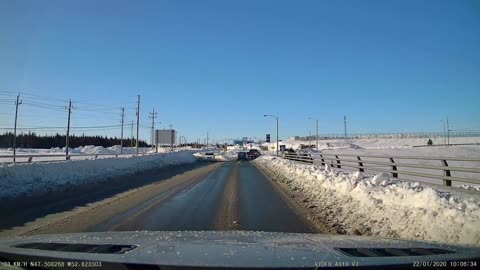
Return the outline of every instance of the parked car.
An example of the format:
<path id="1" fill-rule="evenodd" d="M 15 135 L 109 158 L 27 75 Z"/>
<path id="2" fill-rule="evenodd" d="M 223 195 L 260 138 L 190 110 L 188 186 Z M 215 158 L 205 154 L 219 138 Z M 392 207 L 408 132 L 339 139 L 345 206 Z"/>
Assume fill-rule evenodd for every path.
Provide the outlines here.
<path id="1" fill-rule="evenodd" d="M 246 152 L 238 152 L 237 160 L 248 160 L 248 157 Z"/>
<path id="2" fill-rule="evenodd" d="M 259 150 L 255 149 L 251 149 L 247 154 L 248 158 L 250 159 L 254 159 L 260 156 L 261 156 L 261 154 Z"/>

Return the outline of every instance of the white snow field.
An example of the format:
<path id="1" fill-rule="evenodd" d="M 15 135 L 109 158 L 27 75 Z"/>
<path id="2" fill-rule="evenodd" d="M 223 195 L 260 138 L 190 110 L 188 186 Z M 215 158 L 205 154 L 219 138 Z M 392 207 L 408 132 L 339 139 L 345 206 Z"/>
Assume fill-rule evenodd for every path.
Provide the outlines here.
<path id="1" fill-rule="evenodd" d="M 449 191 L 428 184 L 390 179 L 388 174 L 379 174 L 373 177 L 366 177 L 359 172 L 351 173 L 339 172 L 329 167 L 299 163 L 272 156 L 262 156 L 253 162 L 270 172 L 287 185 L 290 190 L 302 195 L 318 217 L 330 227 L 334 228 L 340 233 L 431 241 L 454 244 L 460 244 L 480 246 L 480 193 L 469 191 L 462 192 L 457 189 Z"/>
<path id="2" fill-rule="evenodd" d="M 315 163 L 320 164 L 318 153 L 332 154 L 345 155 L 357 155 L 362 157 L 362 160 L 389 162 L 389 160 L 366 158 L 362 156 L 371 155 L 395 157 L 401 156 L 442 157 L 449 158 L 462 157 L 475 158 L 480 159 L 480 145 L 437 146 L 427 147 L 412 147 L 416 145 L 425 145 L 428 139 L 422 138 L 385 138 L 381 139 L 351 139 L 319 140 L 319 151 L 311 151 L 312 157 L 316 158 Z M 400 174 L 399 177 L 405 180 L 411 180 L 442 185 L 442 180 Z M 399 159 L 395 162 L 442 166 L 441 160 L 432 161 L 427 159 L 419 160 L 413 160 Z M 450 143 L 476 143 L 480 144 L 480 137 L 460 137 L 456 138 L 450 138 Z M 480 166 L 480 162 L 452 161 L 447 165 L 451 166 L 477 168 Z M 404 170 L 411 172 L 415 172 L 433 174 L 442 174 L 442 171 L 424 169 L 408 168 L 399 167 L 399 171 Z M 300 149 L 301 145 L 309 142 L 293 140 L 287 140 L 279 144 L 285 144 L 287 148 Z M 476 173 L 452 172 L 452 176 L 466 177 L 472 179 L 480 179 L 480 174 Z M 453 182 L 452 185 L 470 189 L 479 190 L 480 186 L 473 183 Z M 434 145 L 443 143 L 443 138 L 432 138 Z M 342 167 L 342 171 L 353 172 L 357 169 Z M 370 170 L 366 170 L 366 174 L 376 174 L 377 172 Z M 388 169 L 388 166 L 378 166 L 378 168 Z M 342 157 L 347 159 L 352 158 L 344 156 Z M 312 141 L 313 146 L 316 141 Z"/>
<path id="3" fill-rule="evenodd" d="M 319 150 L 332 150 L 353 149 L 374 150 L 397 149 L 408 148 L 420 151 L 428 147 L 424 147 L 415 148 L 412 146 L 425 146 L 429 138 L 383 138 L 379 139 L 343 139 L 319 140 Z M 287 149 L 292 148 L 295 150 L 300 149 L 301 145 L 315 145 L 316 141 L 315 140 L 307 141 L 295 140 L 291 138 L 287 140 L 279 142 L 279 145 L 285 145 Z M 461 144 L 465 143 L 480 144 L 480 137 L 455 137 L 450 139 L 450 144 Z M 436 137 L 432 139 L 434 145 L 443 145 L 443 138 Z M 262 144 L 268 146 L 269 150 L 273 150 L 276 145 L 275 141 Z M 480 145 L 472 145 L 472 147 L 476 147 L 476 149 L 480 149 Z M 439 148 L 435 146 L 427 148 Z"/>
<path id="4" fill-rule="evenodd" d="M 78 160 L 47 162 L 20 163 L 7 165 L 6 163 L 0 164 L 0 198 L 12 197 L 29 194 L 35 192 L 44 192 L 66 184 L 73 185 L 95 181 L 117 176 L 125 175 L 148 169 L 158 168 L 169 165 L 188 163 L 196 161 L 191 151 L 186 150 L 184 151 L 156 154 L 149 154 L 141 156 L 134 156 L 126 158 L 107 158 L 95 160 Z"/>
<path id="5" fill-rule="evenodd" d="M 28 156 L 32 155 L 34 156 L 32 161 L 56 161 L 65 160 L 65 152 L 66 148 L 58 148 L 44 149 L 18 148 L 16 150 L 17 159 L 16 157 L 17 162 L 28 162 L 28 157 L 21 157 L 24 156 Z M 119 155 L 121 147 L 117 145 L 110 147 L 88 145 L 86 146 L 82 146 L 75 148 L 69 148 L 69 154 L 72 155 L 71 160 L 78 160 L 93 159 L 93 157 L 88 157 L 84 155 L 99 155 L 97 159 L 114 157 L 115 155 Z M 121 152 L 125 155 L 120 157 L 130 157 L 137 152 L 135 147 L 123 147 L 123 151 Z M 13 156 L 13 149 L 11 148 L 4 149 L 0 149 L 0 156 Z M 151 153 L 155 152 L 152 148 L 146 147 L 139 147 L 139 154 Z M 11 157 L 0 158 L 0 162 L 14 162 Z M 159 152 L 168 152 L 168 149 L 164 148 L 159 148 Z M 44 157 L 41 155 L 56 155 L 52 157 Z"/>

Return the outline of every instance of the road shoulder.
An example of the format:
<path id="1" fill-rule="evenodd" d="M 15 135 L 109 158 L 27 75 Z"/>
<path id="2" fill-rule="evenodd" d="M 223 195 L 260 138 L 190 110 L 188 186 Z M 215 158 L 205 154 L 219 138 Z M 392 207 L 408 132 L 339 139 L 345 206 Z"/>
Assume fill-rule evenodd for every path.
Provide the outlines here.
<path id="1" fill-rule="evenodd" d="M 288 205 L 294 211 L 303 219 L 305 223 L 312 227 L 316 232 L 321 233 L 336 234 L 337 232 L 332 228 L 322 221 L 310 206 L 307 198 L 298 192 L 294 190 L 290 189 L 286 182 L 287 180 L 282 178 L 282 177 L 274 174 L 270 171 L 261 165 L 255 162 L 251 163 L 270 181 L 272 185 L 278 192 L 282 197 L 282 198 Z"/>

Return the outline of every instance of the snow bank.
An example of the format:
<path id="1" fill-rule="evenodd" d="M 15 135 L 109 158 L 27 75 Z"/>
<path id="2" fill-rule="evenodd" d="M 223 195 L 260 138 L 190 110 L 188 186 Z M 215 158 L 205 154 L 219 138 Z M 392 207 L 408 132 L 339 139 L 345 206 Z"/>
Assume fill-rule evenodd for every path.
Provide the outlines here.
<path id="1" fill-rule="evenodd" d="M 90 145 L 73 148 L 69 148 L 69 153 L 73 155 L 78 154 L 109 154 L 113 155 L 120 154 L 121 146 L 119 145 L 108 147 Z M 53 147 L 54 148 L 46 149 L 18 148 L 16 150 L 18 154 L 28 154 L 32 155 L 39 154 L 43 155 L 48 154 L 64 154 L 67 148 Z M 136 147 L 123 147 L 122 154 L 136 154 Z M 6 149 L 0 149 L 0 153 L 3 155 L 11 155 L 13 152 L 13 148 L 8 148 Z M 139 153 L 145 153 L 149 152 L 153 149 L 149 147 L 139 147 Z M 164 150 L 163 148 L 159 148 L 159 150 Z"/>
<path id="2" fill-rule="evenodd" d="M 149 169 L 158 168 L 169 165 L 188 163 L 196 161 L 191 151 L 181 151 L 172 153 L 156 154 L 126 158 L 109 158 L 94 160 L 76 160 L 56 162 L 8 165 L 4 164 L 0 166 L 0 198 L 11 197 L 34 192 L 42 192 L 54 189 L 59 186 L 67 184 L 72 185 L 101 180 L 111 177 L 129 174 Z"/>
<path id="3" fill-rule="evenodd" d="M 385 237 L 433 241 L 455 244 L 463 244 L 480 246 L 480 198 L 476 195 L 441 191 L 426 185 L 421 185 L 417 182 L 409 182 L 389 179 L 388 174 L 381 174 L 371 178 L 365 177 L 359 172 L 352 174 L 340 173 L 328 167 L 300 164 L 277 157 L 263 156 L 253 162 L 278 176 L 293 190 L 297 191 L 305 196 L 310 208 L 315 208 L 315 214 L 327 225 L 335 229 L 338 233 L 347 234 L 358 234 Z"/>
<path id="4" fill-rule="evenodd" d="M 480 185 L 466 184 L 462 184 L 464 185 L 459 186 L 459 188 L 468 189 L 466 190 L 471 190 L 480 191 Z"/>

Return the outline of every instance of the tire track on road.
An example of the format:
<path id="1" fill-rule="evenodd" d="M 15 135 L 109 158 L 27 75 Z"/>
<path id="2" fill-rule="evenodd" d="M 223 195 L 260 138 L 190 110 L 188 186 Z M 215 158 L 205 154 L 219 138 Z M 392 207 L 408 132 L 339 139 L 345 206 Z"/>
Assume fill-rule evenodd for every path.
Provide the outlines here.
<path id="1" fill-rule="evenodd" d="M 240 168 L 238 160 L 232 169 L 227 181 L 217 212 L 215 220 L 215 230 L 241 230 L 240 213 Z"/>

